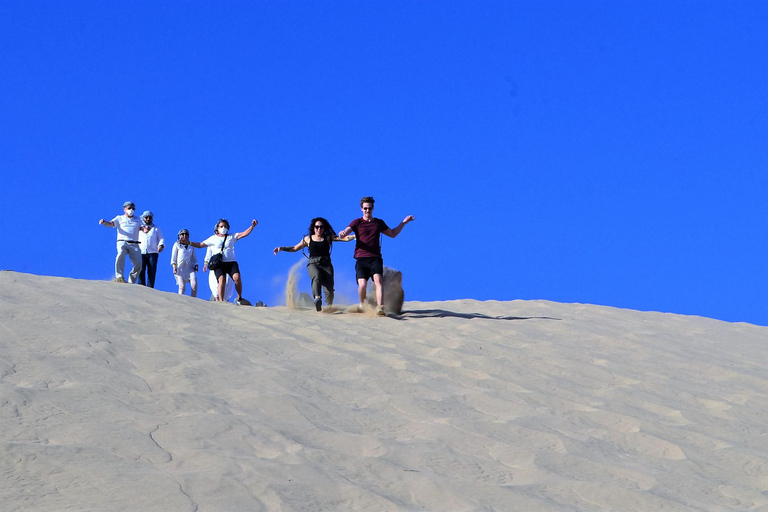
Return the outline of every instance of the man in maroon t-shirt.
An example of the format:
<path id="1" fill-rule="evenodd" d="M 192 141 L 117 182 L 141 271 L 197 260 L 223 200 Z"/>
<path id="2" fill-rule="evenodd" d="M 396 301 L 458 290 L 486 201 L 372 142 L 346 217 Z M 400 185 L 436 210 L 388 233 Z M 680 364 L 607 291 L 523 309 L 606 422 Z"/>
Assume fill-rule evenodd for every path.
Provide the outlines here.
<path id="1" fill-rule="evenodd" d="M 361 307 L 364 307 L 368 279 L 372 278 L 376 286 L 377 314 L 382 315 L 386 313 L 382 304 L 383 291 L 381 279 L 383 272 L 383 262 L 381 253 L 380 234 L 395 238 L 402 230 L 404 225 L 416 219 L 411 215 L 407 216 L 396 228 L 392 229 L 382 220 L 373 217 L 374 197 L 365 197 L 360 200 L 363 217 L 353 220 L 346 229 L 342 230 L 338 235 L 341 239 L 351 232 L 356 234 L 356 245 L 354 255 L 356 262 L 356 274 Z"/>

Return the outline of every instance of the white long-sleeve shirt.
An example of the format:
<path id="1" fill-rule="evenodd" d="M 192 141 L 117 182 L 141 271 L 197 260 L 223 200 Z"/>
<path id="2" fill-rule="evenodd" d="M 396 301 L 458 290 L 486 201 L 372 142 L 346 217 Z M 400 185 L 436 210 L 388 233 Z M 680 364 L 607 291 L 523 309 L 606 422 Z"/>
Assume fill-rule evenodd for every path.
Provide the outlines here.
<path id="1" fill-rule="evenodd" d="M 176 264 L 177 274 L 187 275 L 190 272 L 194 272 L 198 263 L 195 250 L 191 245 L 183 245 L 177 242 L 173 246 L 171 258 L 171 265 Z"/>
<path id="2" fill-rule="evenodd" d="M 148 233 L 140 232 L 139 235 L 139 240 L 142 254 L 159 253 L 159 246 L 164 246 L 164 238 L 162 232 L 158 226 L 152 224 Z"/>

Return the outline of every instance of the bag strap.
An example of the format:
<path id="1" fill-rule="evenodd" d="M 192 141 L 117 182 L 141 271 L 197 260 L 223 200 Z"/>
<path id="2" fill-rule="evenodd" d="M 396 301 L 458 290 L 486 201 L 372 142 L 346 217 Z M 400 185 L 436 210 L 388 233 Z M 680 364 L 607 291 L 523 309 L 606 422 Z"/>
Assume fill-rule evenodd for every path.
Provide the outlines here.
<path id="1" fill-rule="evenodd" d="M 225 234 L 224 240 L 223 240 L 220 253 L 223 255 L 224 248 L 228 234 Z"/>

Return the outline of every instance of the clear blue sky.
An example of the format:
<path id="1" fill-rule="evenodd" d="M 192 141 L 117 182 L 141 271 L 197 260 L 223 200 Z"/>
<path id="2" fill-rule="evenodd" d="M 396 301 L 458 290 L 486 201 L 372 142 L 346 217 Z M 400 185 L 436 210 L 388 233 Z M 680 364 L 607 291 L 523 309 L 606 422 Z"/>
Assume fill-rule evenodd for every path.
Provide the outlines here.
<path id="1" fill-rule="evenodd" d="M 7 238 L 0 269 L 88 279 L 110 279 L 115 257 L 115 231 L 96 224 L 121 213 L 124 200 L 134 200 L 139 211 L 150 209 L 172 244 L 180 227 L 188 228 L 196 242 L 208 237 L 218 217 L 226 217 L 239 232 L 255 217 L 261 224 L 236 246 L 247 298 L 274 304 L 299 253 L 272 255 L 273 246 L 298 243 L 313 216 L 325 216 L 338 231 L 360 214 L 358 198 L 369 194 L 377 199 L 375 215 L 394 226 L 409 213 L 417 217 L 395 240 L 384 238 L 384 264 L 403 271 L 406 300 L 491 299 L 544 299 L 697 315 L 768 325 L 768 200 L 768 2 L 758 1 L 460 1 L 49 1 L 5 0 L 0 3 L 0 170 L 2 177 L 0 225 Z M 338 244 L 333 254 L 341 294 L 355 290 L 352 245 Z M 174 290 L 169 251 L 161 255 L 157 289 Z"/>

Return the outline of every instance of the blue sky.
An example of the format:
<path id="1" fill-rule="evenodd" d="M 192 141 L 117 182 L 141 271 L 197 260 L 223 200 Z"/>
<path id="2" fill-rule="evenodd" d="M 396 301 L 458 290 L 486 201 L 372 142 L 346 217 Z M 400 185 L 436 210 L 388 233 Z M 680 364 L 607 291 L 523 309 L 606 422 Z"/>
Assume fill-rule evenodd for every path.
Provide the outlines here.
<path id="1" fill-rule="evenodd" d="M 406 300 L 493 299 L 543 299 L 696 315 L 768 325 L 768 247 L 765 236 L 768 148 L 768 2 L 462 1 L 220 1 L 3 1 L 0 5 L 0 172 L 3 178 L 0 226 L 7 235 L 0 269 L 88 279 L 110 279 L 115 255 L 115 231 L 97 225 L 99 218 L 113 218 L 127 199 L 152 212 L 171 243 L 182 226 L 196 242 L 209 236 L 217 219 L 225 216 L 239 232 L 255 217 L 261 224 L 236 246 L 247 299 L 275 304 L 298 254 L 271 255 L 273 246 L 297 244 L 314 215 L 325 216 L 338 231 L 360 214 L 359 197 L 372 194 L 377 200 L 375 214 L 393 226 L 410 213 L 417 217 L 395 240 L 384 239 L 384 264 L 403 271 Z M 333 254 L 338 291 L 352 300 L 355 288 L 352 244 L 337 245 Z M 169 251 L 161 255 L 157 289 L 174 291 Z M 304 271 L 301 291 L 310 291 Z"/>

